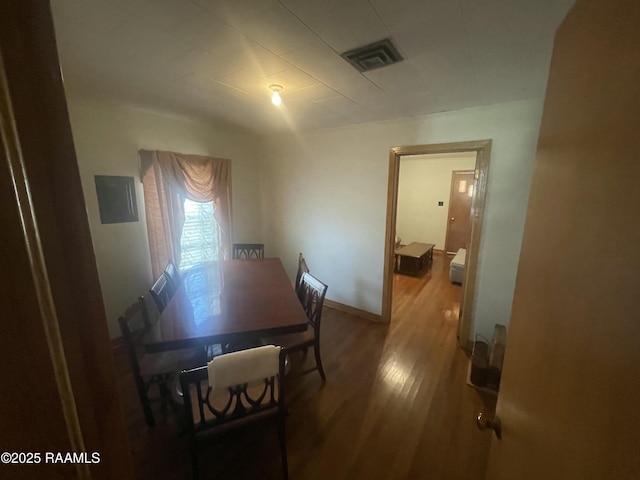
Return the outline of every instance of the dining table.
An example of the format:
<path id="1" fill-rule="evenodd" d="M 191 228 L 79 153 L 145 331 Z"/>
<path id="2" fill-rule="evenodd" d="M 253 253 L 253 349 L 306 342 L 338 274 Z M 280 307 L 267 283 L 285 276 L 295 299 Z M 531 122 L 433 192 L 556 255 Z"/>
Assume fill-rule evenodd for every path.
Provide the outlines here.
<path id="1" fill-rule="evenodd" d="M 225 260 L 202 263 L 184 272 L 181 284 L 153 326 L 145 336 L 143 342 L 145 350 L 150 353 L 217 344 L 257 342 L 262 337 L 301 332 L 307 330 L 308 320 L 279 257 L 247 260 Z"/>

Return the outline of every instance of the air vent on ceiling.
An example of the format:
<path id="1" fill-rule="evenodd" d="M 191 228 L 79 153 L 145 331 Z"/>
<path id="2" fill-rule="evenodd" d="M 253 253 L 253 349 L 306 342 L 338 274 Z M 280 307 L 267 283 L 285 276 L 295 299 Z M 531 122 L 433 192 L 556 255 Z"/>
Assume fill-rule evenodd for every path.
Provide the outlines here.
<path id="1" fill-rule="evenodd" d="M 389 38 L 387 38 L 367 45 L 350 50 L 341 54 L 341 56 L 357 69 L 361 72 L 365 72 L 393 64 L 403 60 L 403 58 Z"/>

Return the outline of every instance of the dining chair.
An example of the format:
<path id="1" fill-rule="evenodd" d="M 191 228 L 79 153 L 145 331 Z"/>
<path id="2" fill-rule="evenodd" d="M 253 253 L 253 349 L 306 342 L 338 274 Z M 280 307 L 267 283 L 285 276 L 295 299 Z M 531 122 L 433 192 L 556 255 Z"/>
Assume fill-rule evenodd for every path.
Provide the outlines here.
<path id="1" fill-rule="evenodd" d="M 233 259 L 260 259 L 264 258 L 264 244 L 235 243 L 233 246 Z"/>
<path id="2" fill-rule="evenodd" d="M 170 297 L 172 297 L 181 285 L 182 279 L 180 274 L 177 268 L 173 262 L 169 261 L 163 272 L 167 279 L 169 285 Z"/>
<path id="3" fill-rule="evenodd" d="M 298 267 L 296 275 L 295 283 L 294 288 L 297 294 L 298 293 L 303 273 L 309 273 L 309 269 L 305 259 L 302 253 L 300 251 L 298 261 Z"/>
<path id="4" fill-rule="evenodd" d="M 171 285 L 167 276 L 165 273 L 162 273 L 155 281 L 150 289 L 150 293 L 160 313 L 165 309 L 172 297 L 172 290 Z"/>
<path id="5" fill-rule="evenodd" d="M 284 393 L 281 380 L 284 373 L 284 354 L 281 348 L 273 345 L 268 345 L 217 356 L 205 366 L 181 372 L 180 381 L 184 404 L 192 465 L 192 475 L 194 479 L 199 479 L 199 470 L 198 451 L 202 442 L 207 439 L 228 431 L 255 423 L 270 420 L 274 421 L 277 429 L 281 458 L 283 478 L 288 479 L 287 451 L 286 446 Z"/>
<path id="6" fill-rule="evenodd" d="M 262 344 L 272 344 L 281 346 L 287 355 L 295 352 L 302 351 L 306 359 L 307 352 L 309 348 L 314 348 L 315 366 L 298 373 L 301 375 L 317 370 L 324 382 L 326 378 L 322 364 L 320 352 L 320 331 L 323 306 L 326 293 L 328 286 L 310 274 L 305 272 L 302 275 L 297 293 L 309 322 L 309 327 L 305 332 L 282 335 L 274 337 L 267 337 L 262 339 Z"/>
<path id="7" fill-rule="evenodd" d="M 142 353 L 142 339 L 151 327 L 144 298 L 140 297 L 137 302 L 131 305 L 118 320 L 125 347 L 128 351 L 129 361 L 140 402 L 142 407 L 147 425 L 152 426 L 156 424 L 151 407 L 151 401 L 160 401 L 165 402 L 170 399 L 171 393 L 169 389 L 173 378 L 183 369 L 195 367 L 206 363 L 203 349 L 174 350 L 165 352 L 150 354 Z M 158 387 L 159 397 L 149 397 L 148 392 L 154 384 Z"/>

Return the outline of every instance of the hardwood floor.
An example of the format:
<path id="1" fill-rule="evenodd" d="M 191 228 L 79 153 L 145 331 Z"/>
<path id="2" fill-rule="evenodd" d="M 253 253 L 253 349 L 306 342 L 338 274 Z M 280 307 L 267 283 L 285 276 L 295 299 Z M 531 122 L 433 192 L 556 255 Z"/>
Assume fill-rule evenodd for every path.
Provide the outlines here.
<path id="1" fill-rule="evenodd" d="M 393 317 L 391 325 L 377 324 L 325 307 L 322 330 L 322 356 L 327 379 L 324 385 L 316 372 L 287 381 L 287 402 L 291 411 L 286 423 L 290 478 L 295 479 L 406 479 L 479 480 L 483 478 L 491 432 L 479 432 L 474 424 L 477 411 L 494 412 L 496 398 L 479 392 L 465 384 L 469 358 L 456 344 L 457 317 L 461 287 L 448 282 L 449 257 L 435 254 L 432 271 L 420 278 L 395 275 Z M 146 426 L 124 356 L 117 353 L 125 410 L 139 479 L 190 478 L 189 457 L 177 410 L 157 403 L 154 407 L 157 425 L 151 429 Z M 231 479 L 281 478 L 275 429 L 267 426 L 261 430 L 232 435 L 203 449 L 200 454 L 202 478 Z M 292 359 L 293 369 L 304 359 L 300 356 Z M 311 353 L 306 361 L 313 362 Z"/>

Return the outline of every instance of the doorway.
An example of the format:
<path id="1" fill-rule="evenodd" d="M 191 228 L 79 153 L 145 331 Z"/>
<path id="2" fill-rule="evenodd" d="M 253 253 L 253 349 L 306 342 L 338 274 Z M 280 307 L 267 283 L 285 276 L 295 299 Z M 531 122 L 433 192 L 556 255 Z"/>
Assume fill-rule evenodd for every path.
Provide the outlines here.
<path id="1" fill-rule="evenodd" d="M 466 265 L 463 283 L 463 290 L 460 306 L 458 329 L 458 342 L 461 347 L 468 348 L 470 344 L 469 335 L 471 329 L 477 260 L 479 248 L 490 156 L 491 140 L 438 144 L 394 147 L 390 149 L 389 158 L 389 165 L 385 246 L 383 285 L 382 318 L 384 322 L 391 322 L 393 279 L 395 244 L 400 163 L 401 159 L 406 156 L 466 152 L 476 152 L 475 181 L 475 188 L 472 196 L 471 215 L 471 237 L 467 254 Z"/>

